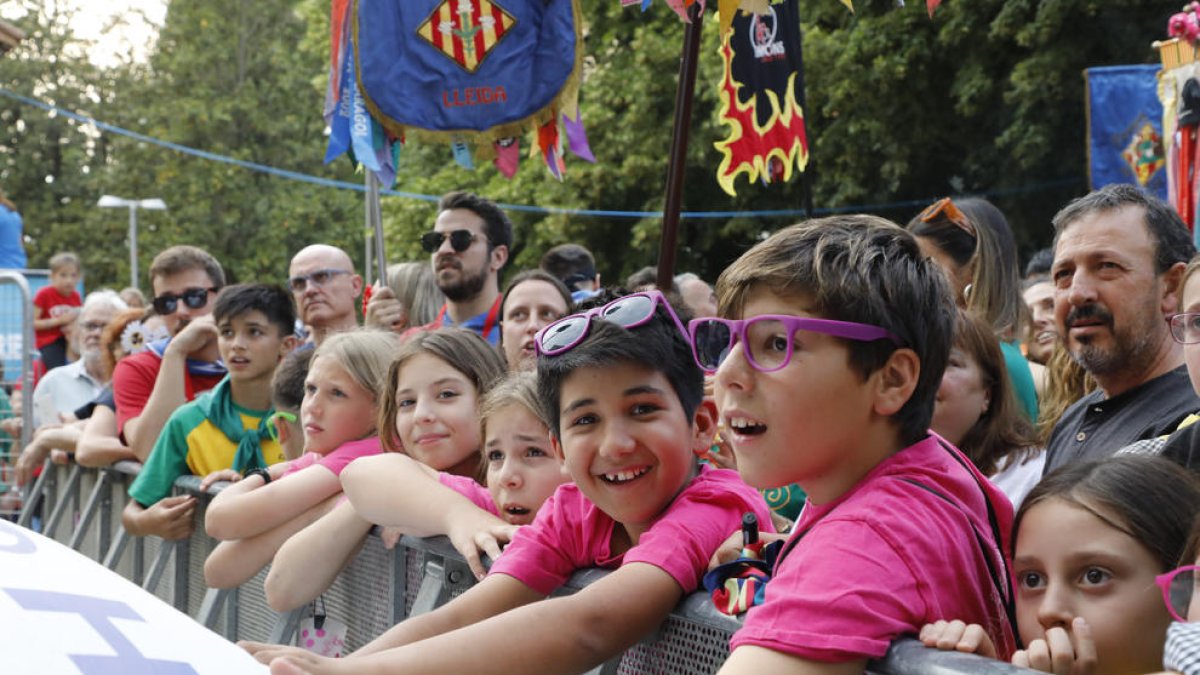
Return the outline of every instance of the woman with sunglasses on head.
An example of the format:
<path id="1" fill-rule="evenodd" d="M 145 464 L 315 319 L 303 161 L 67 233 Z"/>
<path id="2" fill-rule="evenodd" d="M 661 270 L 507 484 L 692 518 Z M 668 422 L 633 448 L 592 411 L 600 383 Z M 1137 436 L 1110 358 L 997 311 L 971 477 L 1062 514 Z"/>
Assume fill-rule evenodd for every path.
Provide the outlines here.
<path id="1" fill-rule="evenodd" d="M 916 238 L 923 252 L 944 270 L 958 305 L 982 316 L 992 327 L 1000 341 L 1008 373 L 1021 406 L 1030 422 L 1038 418 L 1037 396 L 1030 364 L 1021 353 L 1017 339 L 1028 311 L 1021 295 L 1016 245 L 1010 227 L 1002 212 L 986 200 L 975 198 L 958 199 L 944 198 L 931 205 L 909 222 L 907 228 Z"/>

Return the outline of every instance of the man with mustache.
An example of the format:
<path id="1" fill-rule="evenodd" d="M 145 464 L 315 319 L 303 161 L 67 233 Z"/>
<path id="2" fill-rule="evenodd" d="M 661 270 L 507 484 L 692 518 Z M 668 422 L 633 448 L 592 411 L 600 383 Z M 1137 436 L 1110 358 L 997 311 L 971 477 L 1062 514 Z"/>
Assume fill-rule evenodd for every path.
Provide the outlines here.
<path id="1" fill-rule="evenodd" d="M 1185 416 L 1200 407 L 1185 370 L 1181 346 L 1172 339 L 1166 318 L 1177 311 L 1180 275 L 1196 251 L 1186 226 L 1170 206 L 1130 185 L 1109 185 L 1072 202 L 1055 216 L 1055 255 L 1051 273 L 1055 288 L 1054 309 L 1058 332 L 1071 355 L 1098 382 L 1098 389 L 1066 409 L 1052 433 L 1047 446 L 1046 473 L 1069 462 L 1107 457 L 1132 442 L 1170 433 Z"/>
<path id="2" fill-rule="evenodd" d="M 421 236 L 422 247 L 430 254 L 436 283 L 447 299 L 435 321 L 420 328 L 431 329 L 447 326 L 457 326 L 477 332 L 492 345 L 497 345 L 500 337 L 500 307 L 499 274 L 507 262 L 513 238 L 511 221 L 494 202 L 469 192 L 450 192 L 440 199 L 434 229 Z"/>
<path id="3" fill-rule="evenodd" d="M 217 348 L 217 330 L 211 315 L 214 297 L 224 284 L 224 272 L 219 262 L 205 250 L 180 244 L 162 251 L 153 260 L 150 271 L 155 313 L 162 318 L 171 337 L 170 341 L 151 343 L 148 349 L 121 359 L 114 370 L 112 381 L 119 432 L 141 462 L 146 460 L 167 419 L 174 410 L 200 393 L 214 388 L 226 373 Z"/>

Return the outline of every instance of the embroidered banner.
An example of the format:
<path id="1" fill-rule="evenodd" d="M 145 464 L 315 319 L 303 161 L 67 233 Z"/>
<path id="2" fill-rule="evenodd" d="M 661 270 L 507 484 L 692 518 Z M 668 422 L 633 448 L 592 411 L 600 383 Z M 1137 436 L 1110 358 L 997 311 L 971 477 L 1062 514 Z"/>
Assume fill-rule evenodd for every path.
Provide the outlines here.
<path id="1" fill-rule="evenodd" d="M 728 194 L 735 195 L 734 180 L 744 172 L 751 181 L 762 179 L 766 183 L 790 180 L 794 168 L 802 172 L 808 161 L 808 146 L 800 100 L 804 87 L 798 0 L 784 0 L 767 6 L 764 14 L 740 13 L 733 18 L 731 30 L 723 36 L 720 51 L 725 66 L 720 91 L 719 121 L 729 127 L 728 137 L 714 144 L 723 157 L 717 172 L 717 181 Z"/>
<path id="2" fill-rule="evenodd" d="M 1146 188 L 1161 198 L 1167 199 L 1166 160 L 1163 148 L 1161 124 L 1163 109 L 1157 93 L 1157 64 L 1089 68 L 1085 72 L 1087 86 L 1089 178 L 1092 190 L 1113 183 L 1133 183 Z"/>

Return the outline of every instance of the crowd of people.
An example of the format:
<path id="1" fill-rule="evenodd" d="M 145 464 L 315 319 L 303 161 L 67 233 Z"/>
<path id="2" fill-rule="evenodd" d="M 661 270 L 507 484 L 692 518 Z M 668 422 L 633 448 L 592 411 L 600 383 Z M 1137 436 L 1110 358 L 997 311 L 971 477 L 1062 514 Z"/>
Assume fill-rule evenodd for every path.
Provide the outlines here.
<path id="1" fill-rule="evenodd" d="M 766 593 L 753 599 L 721 672 L 857 673 L 901 636 L 917 636 L 930 648 L 964 651 L 1054 673 L 1200 672 L 1200 598 L 1190 608 L 1200 537 L 1200 416 L 1200 260 L 1187 227 L 1169 206 L 1131 186 L 1114 184 L 1074 200 L 1053 218 L 1054 242 L 1023 269 L 1005 214 L 984 199 L 941 199 L 901 225 L 870 215 L 833 216 L 785 227 L 746 251 L 711 284 L 687 272 L 662 289 L 653 267 L 606 286 L 588 249 L 569 242 L 546 251 L 538 268 L 504 275 L 513 245 L 513 225 L 497 204 L 472 193 L 447 193 L 421 243 L 430 259 L 393 265 L 368 294 L 346 251 L 316 242 L 290 259 L 287 288 L 267 283 L 227 284 L 220 262 L 202 249 L 180 244 L 157 254 L 149 271 L 154 298 L 141 310 L 134 295 L 103 290 L 78 297 L 79 259 L 66 252 L 51 259 L 51 284 L 35 299 L 39 349 L 47 369 L 28 398 L 14 391 L 14 406 L 33 405 L 36 431 L 15 466 L 19 482 L 29 482 L 49 455 L 101 467 L 123 459 L 142 462 L 121 522 L 133 536 L 191 537 L 197 497 L 171 494 L 180 475 L 202 476 L 201 489 L 221 488 L 205 509 L 204 530 L 219 542 L 204 565 L 210 588 L 238 588 L 268 566 L 266 600 L 280 612 L 305 605 L 328 589 L 376 525 L 388 547 L 402 535 L 448 536 L 479 582 L 436 611 L 405 620 L 345 659 L 328 659 L 299 647 L 244 643 L 273 672 L 532 672 L 581 672 L 649 636 L 711 568 L 743 555 L 743 516 L 753 513 L 770 556 Z M 574 595 L 549 598 L 577 568 L 613 570 Z"/>

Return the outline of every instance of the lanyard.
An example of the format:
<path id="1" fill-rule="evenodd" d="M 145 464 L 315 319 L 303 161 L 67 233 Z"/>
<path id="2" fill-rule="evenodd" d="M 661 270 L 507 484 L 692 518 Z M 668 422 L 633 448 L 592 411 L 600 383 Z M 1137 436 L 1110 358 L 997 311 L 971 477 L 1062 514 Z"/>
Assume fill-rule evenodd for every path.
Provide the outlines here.
<path id="1" fill-rule="evenodd" d="M 496 325 L 503 296 L 499 294 L 495 300 L 485 319 L 481 332 L 481 336 L 486 340 Z M 436 319 L 437 325 L 443 325 L 448 308 L 448 302 L 443 304 Z"/>

